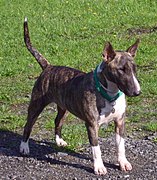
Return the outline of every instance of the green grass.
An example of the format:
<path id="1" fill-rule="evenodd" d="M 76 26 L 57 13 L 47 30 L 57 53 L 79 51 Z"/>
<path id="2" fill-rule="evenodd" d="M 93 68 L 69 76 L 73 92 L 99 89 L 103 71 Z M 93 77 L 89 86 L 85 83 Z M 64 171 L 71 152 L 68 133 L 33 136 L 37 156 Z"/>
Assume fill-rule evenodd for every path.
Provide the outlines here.
<path id="1" fill-rule="evenodd" d="M 61 0 L 35 0 L 37 1 L 29 0 L 24 1 L 12 0 L 0 0 L 0 25 L 1 29 L 0 38 L 0 76 L 1 80 L 0 101 L 0 129 L 7 129 L 13 131 L 23 127 L 27 113 L 26 112 L 29 101 L 30 93 L 36 78 L 40 74 L 41 69 L 34 59 L 27 50 L 23 41 L 23 21 L 25 16 L 28 17 L 30 33 L 33 44 L 52 64 L 69 66 L 80 69 L 84 71 L 89 71 L 95 68 L 101 61 L 101 54 L 105 41 L 110 41 L 116 49 L 127 49 L 138 37 L 142 40 L 137 54 L 136 61 L 138 65 L 138 75 L 141 82 L 142 94 L 140 97 L 132 98 L 128 98 L 127 122 L 128 128 L 131 132 L 142 128 L 144 123 L 146 127 L 141 131 L 156 131 L 157 97 L 157 33 L 156 29 L 157 25 L 157 2 L 154 0 L 150 1 L 146 0 L 138 0 L 140 1 L 130 0 L 123 1 L 105 0 L 69 0 L 65 1 Z M 67 141 L 71 142 L 71 148 L 77 147 L 86 142 L 86 138 L 82 143 L 81 137 L 86 137 L 86 131 L 81 124 L 75 126 L 68 117 L 64 130 Z M 48 131 L 50 127 L 54 127 L 53 121 L 54 115 L 45 111 L 42 117 L 47 119 L 44 126 Z M 111 125 L 109 132 L 114 129 Z M 75 130 L 79 136 L 75 136 Z M 47 122 L 51 119 L 51 124 Z M 102 132 L 99 134 L 106 134 Z"/>
<path id="2" fill-rule="evenodd" d="M 150 122 L 146 123 L 143 127 L 144 129 L 148 131 L 155 132 L 157 131 L 157 123 L 155 122 Z"/>

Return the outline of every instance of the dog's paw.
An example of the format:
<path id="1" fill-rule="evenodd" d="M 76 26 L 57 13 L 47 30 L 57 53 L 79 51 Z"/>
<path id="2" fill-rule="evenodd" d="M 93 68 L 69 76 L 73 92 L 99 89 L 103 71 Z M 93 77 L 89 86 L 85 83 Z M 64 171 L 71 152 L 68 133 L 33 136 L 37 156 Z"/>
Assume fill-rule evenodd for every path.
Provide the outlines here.
<path id="1" fill-rule="evenodd" d="M 95 161 L 94 164 L 94 171 L 96 175 L 105 175 L 107 172 L 107 170 L 102 161 L 103 160 L 99 161 Z"/>
<path id="2" fill-rule="evenodd" d="M 57 146 L 62 147 L 60 146 L 64 147 L 67 146 L 67 143 L 61 138 L 57 135 L 56 136 L 56 142 Z"/>
<path id="3" fill-rule="evenodd" d="M 20 153 L 24 155 L 28 155 L 30 153 L 29 148 L 28 141 L 26 142 L 21 141 L 20 148 Z"/>
<path id="4" fill-rule="evenodd" d="M 121 158 L 117 161 L 119 161 L 120 169 L 123 171 L 131 171 L 132 170 L 132 166 L 129 161 L 125 158 Z"/>

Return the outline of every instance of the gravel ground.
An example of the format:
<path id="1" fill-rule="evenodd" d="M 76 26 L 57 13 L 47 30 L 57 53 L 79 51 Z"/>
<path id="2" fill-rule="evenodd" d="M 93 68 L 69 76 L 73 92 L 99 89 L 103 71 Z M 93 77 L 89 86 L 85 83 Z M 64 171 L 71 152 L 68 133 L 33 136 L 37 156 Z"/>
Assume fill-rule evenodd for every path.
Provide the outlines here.
<path id="1" fill-rule="evenodd" d="M 30 145 L 31 155 L 28 157 L 22 157 L 19 153 L 19 145 L 21 140 L 21 136 L 19 134 L 7 131 L 0 131 L 0 179 L 3 180 L 13 179 L 20 180 L 32 180 L 30 179 L 37 180 L 43 179 L 45 180 L 49 179 L 70 180 L 84 180 L 88 179 L 95 180 L 112 180 L 116 179 L 147 180 L 157 180 L 157 144 L 153 143 L 149 140 L 154 137 L 148 137 L 144 139 L 136 139 L 135 136 L 129 137 L 126 138 L 126 153 L 128 158 L 133 166 L 133 171 L 124 173 L 120 171 L 118 165 L 116 165 L 116 158 L 114 142 L 114 135 L 106 139 L 100 137 L 100 144 L 102 152 L 104 163 L 108 170 L 108 173 L 104 176 L 98 176 L 94 175 L 92 165 L 92 159 L 91 150 L 89 145 L 84 145 L 80 153 L 57 150 L 55 145 L 51 139 L 46 139 L 42 137 L 52 137 L 49 132 L 41 131 L 39 135 L 34 135 L 30 141 Z M 152 136 L 156 136 L 156 134 Z"/>

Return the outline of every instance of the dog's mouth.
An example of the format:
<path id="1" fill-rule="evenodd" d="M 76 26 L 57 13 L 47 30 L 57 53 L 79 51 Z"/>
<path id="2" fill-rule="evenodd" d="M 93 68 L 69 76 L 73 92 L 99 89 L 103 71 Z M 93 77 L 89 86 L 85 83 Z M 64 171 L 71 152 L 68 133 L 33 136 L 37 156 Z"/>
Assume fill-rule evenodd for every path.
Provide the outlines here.
<path id="1" fill-rule="evenodd" d="M 123 90 L 120 88 L 119 88 L 126 96 L 131 97 L 135 97 L 140 95 L 141 94 L 141 90 L 135 90 L 131 91 L 127 90 L 128 89 Z"/>
<path id="2" fill-rule="evenodd" d="M 140 85 L 138 81 L 135 77 L 134 75 L 133 78 L 128 81 L 119 82 L 117 83 L 118 87 L 126 96 L 131 97 L 139 96 L 141 94 L 141 90 Z"/>
<path id="3" fill-rule="evenodd" d="M 137 91 L 133 92 L 132 94 L 125 94 L 129 97 L 135 97 L 140 95 L 141 93 L 141 91 L 139 91 L 135 92 Z"/>

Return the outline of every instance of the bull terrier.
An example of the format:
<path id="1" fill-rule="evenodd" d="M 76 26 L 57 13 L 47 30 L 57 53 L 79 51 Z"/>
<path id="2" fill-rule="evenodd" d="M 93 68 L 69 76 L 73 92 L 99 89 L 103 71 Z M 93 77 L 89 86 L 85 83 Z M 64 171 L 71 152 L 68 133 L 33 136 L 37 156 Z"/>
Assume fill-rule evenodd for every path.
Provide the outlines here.
<path id="1" fill-rule="evenodd" d="M 125 95 L 131 97 L 139 95 L 141 91 L 139 83 L 136 77 L 136 66 L 134 60 L 137 51 L 139 40 L 135 40 L 137 41 L 125 51 L 115 51 L 109 41 L 107 42 L 104 48 L 102 55 L 103 58 L 100 64 L 96 67 L 94 71 L 87 73 L 81 71 L 70 67 L 50 65 L 48 61 L 33 47 L 30 40 L 27 19 L 25 17 L 24 26 L 24 40 L 27 48 L 37 61 L 42 68 L 42 72 L 36 82 L 32 91 L 31 99 L 28 110 L 27 121 L 24 128 L 23 137 L 20 147 L 20 152 L 25 155 L 29 154 L 29 145 L 28 143 L 32 128 L 39 115 L 47 105 L 53 102 L 57 104 L 57 115 L 55 119 L 55 139 L 58 146 L 66 146 L 67 144 L 62 138 L 61 131 L 65 115 L 67 111 L 73 114 L 84 121 L 87 129 L 89 141 L 91 145 L 94 165 L 94 172 L 98 175 L 105 175 L 107 172 L 102 160 L 100 147 L 98 141 L 98 131 L 100 126 L 104 123 L 108 123 L 113 120 L 115 124 L 115 136 L 117 152 L 117 159 L 121 170 L 126 171 L 131 171 L 132 166 L 125 156 L 124 133 L 124 123 L 126 107 L 126 102 Z"/>

